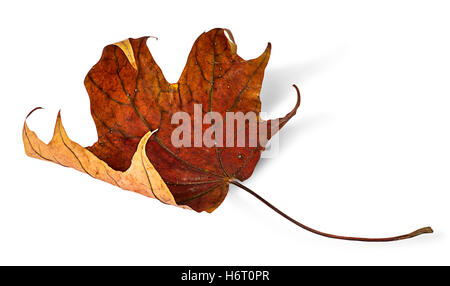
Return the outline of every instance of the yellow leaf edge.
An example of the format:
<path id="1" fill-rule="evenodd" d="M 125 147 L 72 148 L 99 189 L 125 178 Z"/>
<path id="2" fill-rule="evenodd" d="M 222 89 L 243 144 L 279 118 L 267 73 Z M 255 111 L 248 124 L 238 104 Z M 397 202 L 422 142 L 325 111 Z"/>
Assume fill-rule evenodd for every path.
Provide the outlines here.
<path id="1" fill-rule="evenodd" d="M 48 144 L 41 141 L 35 132 L 29 129 L 26 121 L 29 115 L 39 108 L 35 108 L 27 117 L 24 122 L 22 134 L 25 152 L 27 156 L 55 163 L 63 166 L 72 168 L 89 175 L 94 178 L 101 180 L 126 190 L 132 191 L 148 197 L 156 199 L 163 203 L 187 209 L 192 209 L 188 206 L 177 204 L 172 194 L 163 180 L 146 155 L 145 147 L 149 139 L 155 131 L 150 131 L 141 138 L 136 151 L 133 156 L 130 167 L 123 172 L 112 169 L 108 164 L 101 160 L 88 150 L 69 138 L 62 123 L 61 116 L 61 112 L 58 113 L 54 129 L 53 137 Z"/>
<path id="2" fill-rule="evenodd" d="M 128 60 L 135 70 L 137 70 L 137 66 L 136 61 L 134 55 L 133 49 L 129 39 L 128 39 L 112 44 L 120 48 L 126 56 Z"/>

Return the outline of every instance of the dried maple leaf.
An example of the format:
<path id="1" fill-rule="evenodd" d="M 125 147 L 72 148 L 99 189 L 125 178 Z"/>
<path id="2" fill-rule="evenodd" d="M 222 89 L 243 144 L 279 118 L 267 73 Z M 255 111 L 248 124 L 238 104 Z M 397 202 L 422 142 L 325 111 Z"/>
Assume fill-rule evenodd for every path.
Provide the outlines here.
<path id="1" fill-rule="evenodd" d="M 24 144 L 28 155 L 52 161 L 76 169 L 125 189 L 132 190 L 168 203 L 187 206 L 197 211 L 212 211 L 220 205 L 228 191 L 229 183 L 236 179 L 243 181 L 251 175 L 265 146 L 260 144 L 254 147 L 174 147 L 171 141 L 171 135 L 177 126 L 170 122 L 175 113 L 182 111 L 191 116 L 194 125 L 194 104 L 201 104 L 201 120 L 207 112 L 216 112 L 225 118 L 227 112 L 253 112 L 259 116 L 260 104 L 259 94 L 264 73 L 270 54 L 270 43 L 260 57 L 247 61 L 236 55 L 236 46 L 230 31 L 223 29 L 215 29 L 201 35 L 195 42 L 188 58 L 187 63 L 178 83 L 169 84 L 146 46 L 147 37 L 127 40 L 105 47 L 101 59 L 87 74 L 85 81 L 91 104 L 91 112 L 97 128 L 98 140 L 93 146 L 84 148 L 69 139 L 65 133 L 59 114 L 55 129 L 55 136 L 49 145 L 42 143 L 24 123 Z M 145 177 L 129 171 L 139 143 L 146 145 L 146 156 L 139 156 L 149 161 L 147 165 L 158 173 L 153 176 L 164 182 L 157 182 L 164 194 L 163 198 L 155 194 L 159 188 L 148 189 L 156 179 L 146 182 Z M 292 111 L 279 120 L 281 127 L 294 115 L 301 101 L 298 94 L 298 102 Z M 155 130 L 154 134 L 142 142 L 143 136 Z M 209 126 L 203 125 L 202 134 Z M 273 121 L 268 121 L 269 129 Z"/>
<path id="2" fill-rule="evenodd" d="M 277 130 L 272 127 L 281 128 L 294 116 L 300 104 L 300 95 L 296 86 L 297 104 L 285 117 L 275 120 L 264 121 L 259 117 L 261 106 L 259 96 L 265 68 L 269 59 L 271 47 L 270 43 L 259 57 L 246 61 L 237 55 L 235 42 L 230 31 L 218 28 L 202 34 L 195 42 L 178 83 L 169 84 L 146 46 L 147 37 L 127 40 L 105 47 L 101 59 L 89 72 L 84 81 L 89 95 L 92 115 L 97 129 L 98 141 L 92 146 L 84 148 L 69 139 L 58 115 L 53 138 L 49 144 L 43 143 L 24 123 L 23 136 L 26 153 L 30 156 L 68 166 L 125 189 L 158 199 L 162 202 L 195 210 L 211 212 L 219 206 L 227 194 L 230 183 L 241 187 L 279 213 L 303 228 L 328 237 L 375 241 L 397 240 L 432 231 L 427 227 L 405 236 L 379 239 L 370 239 L 336 236 L 315 231 L 290 218 L 252 191 L 238 182 L 250 177 L 268 140 Z M 174 115 L 181 112 L 189 117 L 189 127 L 204 135 L 217 117 L 196 130 L 196 121 L 215 115 L 224 118 L 231 112 L 254 113 L 259 124 L 269 130 L 265 135 L 263 131 L 252 132 L 248 121 L 244 126 L 228 128 L 230 123 L 225 121 L 226 136 L 221 136 L 217 128 L 209 132 L 214 144 L 196 144 L 196 134 L 189 134 L 188 142 L 194 141 L 194 147 L 174 146 L 172 137 L 177 126 L 172 122 Z M 257 145 L 236 147 L 239 133 L 247 134 L 249 142 L 255 138 Z M 226 141 L 231 135 L 231 148 Z"/>

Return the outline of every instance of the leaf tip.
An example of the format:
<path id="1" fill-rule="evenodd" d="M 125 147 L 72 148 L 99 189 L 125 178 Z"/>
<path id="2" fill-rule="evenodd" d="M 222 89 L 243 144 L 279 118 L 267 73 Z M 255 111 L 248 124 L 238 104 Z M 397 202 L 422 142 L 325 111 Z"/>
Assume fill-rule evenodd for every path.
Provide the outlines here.
<path id="1" fill-rule="evenodd" d="M 42 107 L 36 107 L 30 111 L 27 115 L 25 119 L 26 119 L 35 111 L 41 109 L 45 109 Z"/>
<path id="2" fill-rule="evenodd" d="M 146 40 L 150 38 L 152 38 L 156 40 L 159 40 L 159 38 L 155 36 L 149 35 L 150 36 L 145 36 L 143 37 L 145 41 Z"/>

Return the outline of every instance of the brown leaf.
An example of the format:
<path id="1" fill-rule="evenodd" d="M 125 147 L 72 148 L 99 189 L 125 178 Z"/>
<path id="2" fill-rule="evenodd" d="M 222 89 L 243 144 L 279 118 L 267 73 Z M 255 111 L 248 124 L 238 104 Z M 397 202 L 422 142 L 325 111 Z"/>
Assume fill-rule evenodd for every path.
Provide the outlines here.
<path id="1" fill-rule="evenodd" d="M 216 130 L 211 134 L 218 145 L 210 146 L 174 147 L 170 139 L 177 125 L 171 123 L 172 116 L 176 113 L 182 111 L 189 115 L 194 131 L 194 104 L 201 104 L 201 120 L 209 112 L 216 112 L 225 118 L 227 112 L 254 112 L 259 122 L 271 127 L 275 121 L 262 121 L 259 117 L 261 106 L 259 95 L 266 65 L 269 59 L 271 47 L 270 43 L 259 57 L 246 61 L 236 55 L 236 46 L 230 31 L 218 28 L 202 34 L 195 42 L 178 83 L 172 84 L 167 82 L 146 45 L 147 38 L 131 39 L 105 47 L 101 58 L 86 76 L 85 85 L 90 97 L 91 111 L 98 133 L 98 142 L 89 147 L 84 148 L 73 142 L 66 136 L 58 115 L 54 138 L 49 145 L 44 144 L 24 125 L 24 144 L 28 155 L 68 166 L 115 185 L 153 197 L 170 204 L 185 205 L 197 211 L 212 211 L 220 205 L 228 191 L 229 183 L 236 179 L 242 181 L 250 177 L 267 142 L 258 140 L 257 146 L 226 147 L 225 137 L 234 135 L 234 144 L 240 131 L 251 137 L 260 137 L 250 131 L 249 123 L 243 128 L 227 129 L 224 121 L 224 130 L 228 131 L 219 143 Z M 281 128 L 295 113 L 301 100 L 298 94 L 298 101 L 293 110 L 284 117 L 279 119 Z M 203 124 L 202 135 L 211 126 Z M 140 153 L 146 145 L 146 155 Z M 139 165 L 138 157 L 146 162 Z"/>
<path id="2" fill-rule="evenodd" d="M 235 53 L 237 49 L 230 31 L 223 29 L 214 29 L 201 35 L 194 44 L 178 83 L 172 84 L 168 83 L 146 47 L 146 38 L 130 39 L 105 47 L 100 61 L 89 71 L 85 81 L 91 104 L 91 111 L 98 133 L 98 142 L 85 149 L 68 138 L 58 114 L 53 137 L 48 144 L 43 143 L 24 122 L 23 134 L 26 155 L 76 169 L 91 176 L 122 188 L 155 198 L 164 203 L 195 210 L 212 212 L 225 198 L 230 183 L 241 188 L 296 225 L 316 234 L 335 239 L 380 242 L 402 240 L 434 231 L 429 226 L 403 235 L 380 238 L 367 238 L 336 235 L 318 231 L 295 220 L 287 215 L 250 189 L 238 182 L 250 177 L 267 142 L 277 131 L 273 126 L 283 127 L 295 114 L 300 104 L 300 94 L 297 86 L 297 103 L 290 113 L 276 121 L 264 121 L 259 118 L 260 104 L 259 94 L 264 73 L 270 54 L 270 43 L 261 56 L 249 61 L 244 60 Z M 189 127 L 195 131 L 186 136 L 188 142 L 194 141 L 194 146 L 175 146 L 172 137 L 178 126 L 170 121 L 182 110 L 189 120 Z M 268 128 L 267 135 L 264 130 L 252 130 L 252 122 L 235 127 L 233 121 L 224 122 L 223 130 L 218 129 L 212 119 L 223 120 L 229 112 L 255 115 L 257 123 Z M 248 139 L 243 146 L 237 145 L 239 135 L 246 135 Z M 198 133 L 211 139 L 208 144 L 204 140 L 196 141 Z M 196 130 L 199 121 L 207 124 Z M 255 140 L 259 144 L 251 145 L 251 140 Z M 227 146 L 229 137 L 232 144 Z"/>

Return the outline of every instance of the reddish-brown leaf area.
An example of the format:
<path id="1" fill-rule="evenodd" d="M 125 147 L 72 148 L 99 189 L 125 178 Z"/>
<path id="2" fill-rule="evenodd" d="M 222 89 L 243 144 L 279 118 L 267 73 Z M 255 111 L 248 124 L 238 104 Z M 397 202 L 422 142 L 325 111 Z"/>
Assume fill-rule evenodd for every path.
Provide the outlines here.
<path id="1" fill-rule="evenodd" d="M 171 140 L 172 132 L 179 125 L 171 123 L 172 115 L 179 111 L 187 112 L 191 118 L 192 130 L 194 130 L 194 104 L 201 104 L 201 120 L 209 111 L 218 112 L 224 119 L 226 112 L 254 112 L 259 115 L 261 105 L 259 95 L 266 65 L 269 59 L 271 46 L 269 44 L 261 56 L 247 61 L 237 55 L 232 35 L 226 29 L 214 29 L 201 35 L 194 44 L 178 83 L 172 84 L 167 82 L 147 47 L 146 42 L 147 38 L 129 39 L 136 64 L 132 64 L 122 49 L 116 45 L 105 46 L 101 59 L 89 72 L 85 80 L 85 85 L 89 94 L 91 105 L 91 112 L 95 122 L 99 139 L 89 150 L 115 170 L 127 170 L 140 138 L 150 130 L 159 130 L 149 140 L 146 148 L 147 156 L 169 188 L 178 204 L 187 205 L 198 211 L 212 211 L 219 206 L 227 194 L 229 182 L 234 179 L 244 180 L 250 177 L 264 149 L 264 144 L 260 144 L 256 147 L 219 147 L 214 146 L 188 147 L 173 147 Z M 299 104 L 280 121 L 280 128 L 293 116 Z M 203 123 L 203 133 L 209 126 Z M 231 131 L 235 133 L 241 132 L 236 128 Z M 273 121 L 267 121 L 269 127 Z M 223 141 L 225 146 L 225 135 Z"/>

